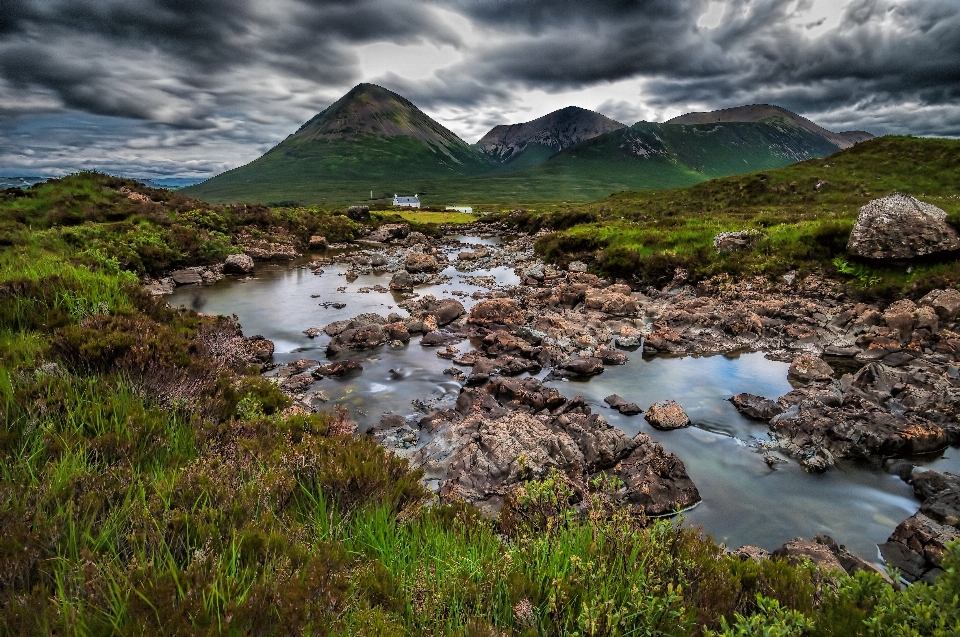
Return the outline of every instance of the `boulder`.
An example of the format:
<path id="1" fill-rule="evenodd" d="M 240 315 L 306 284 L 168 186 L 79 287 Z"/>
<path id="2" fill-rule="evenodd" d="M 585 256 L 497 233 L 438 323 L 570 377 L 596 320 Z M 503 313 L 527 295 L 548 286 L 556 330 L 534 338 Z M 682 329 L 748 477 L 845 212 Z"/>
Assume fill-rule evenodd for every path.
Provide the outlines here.
<path id="1" fill-rule="evenodd" d="M 833 377 L 834 371 L 830 365 L 818 357 L 810 355 L 802 355 L 794 360 L 791 364 L 788 370 L 788 378 L 801 382 L 806 383 L 814 381 L 827 380 Z"/>
<path id="2" fill-rule="evenodd" d="M 918 304 L 923 307 L 929 307 L 933 309 L 940 320 L 947 322 L 954 321 L 960 317 L 960 291 L 953 289 L 945 290 L 933 290 L 923 297 Z"/>
<path id="3" fill-rule="evenodd" d="M 946 213 L 940 208 L 920 201 L 906 194 L 895 193 L 886 197 L 872 201 L 861 208 L 846 250 L 853 255 L 876 259 L 907 259 L 935 253 L 960 249 L 960 237 L 946 221 Z"/>
<path id="4" fill-rule="evenodd" d="M 315 379 L 309 374 L 301 374 L 292 376 L 291 376 L 283 380 L 280 385 L 281 389 L 294 394 L 299 394 L 304 392 L 313 384 Z"/>
<path id="5" fill-rule="evenodd" d="M 670 430 L 687 427 L 691 424 L 690 419 L 680 405 L 674 401 L 670 400 L 665 400 L 653 404 L 647 411 L 644 418 L 654 427 L 661 430 Z"/>
<path id="6" fill-rule="evenodd" d="M 369 206 L 361 205 L 356 205 L 348 207 L 346 215 L 349 219 L 356 221 L 366 221 L 371 218 L 369 208 Z"/>
<path id="7" fill-rule="evenodd" d="M 891 304 L 883 313 L 883 319 L 888 327 L 898 330 L 902 340 L 908 340 L 916 322 L 916 313 L 918 308 L 914 302 L 908 299 L 902 299 Z"/>
<path id="8" fill-rule="evenodd" d="M 637 301 L 628 295 L 618 291 L 613 291 L 608 288 L 606 289 L 589 288 L 584 295 L 584 305 L 590 309 L 596 309 L 606 313 L 623 316 L 628 315 L 635 315 L 639 308 Z"/>
<path id="9" fill-rule="evenodd" d="M 731 397 L 730 401 L 741 415 L 751 419 L 767 421 L 783 412 L 784 408 L 776 401 L 747 393 L 742 393 Z"/>
<path id="10" fill-rule="evenodd" d="M 318 235 L 314 235 L 309 238 L 308 245 L 309 249 L 315 249 L 319 250 L 326 249 L 329 247 L 327 240 L 325 236 Z"/>
<path id="11" fill-rule="evenodd" d="M 557 367 L 561 371 L 563 376 L 568 377 L 581 378 L 596 375 L 601 373 L 605 370 L 601 359 L 594 357 L 573 357 L 561 363 Z"/>
<path id="12" fill-rule="evenodd" d="M 806 540 L 798 537 L 788 541 L 772 553 L 771 558 L 785 560 L 795 566 L 807 560 L 825 571 L 841 572 L 850 575 L 861 571 L 877 573 L 890 585 L 895 585 L 886 574 L 874 565 L 853 554 L 844 546 L 839 544 L 829 536 L 824 534 L 818 534 L 811 540 Z"/>
<path id="13" fill-rule="evenodd" d="M 700 502 L 701 498 L 697 488 L 687 473 L 681 460 L 673 454 L 665 452 L 662 446 L 643 433 L 639 433 L 632 439 L 635 446 L 628 456 L 618 462 L 611 471 L 623 481 L 625 489 L 623 495 L 624 503 L 640 509 L 648 516 L 659 516 L 670 515 L 682 510 L 687 509 Z"/>
<path id="14" fill-rule="evenodd" d="M 414 283 L 413 279 L 409 272 L 405 270 L 401 270 L 393 274 L 389 286 L 390 290 L 402 292 L 412 291 Z"/>
<path id="15" fill-rule="evenodd" d="M 392 241 L 405 239 L 410 233 L 410 226 L 406 223 L 399 223 L 395 224 L 384 224 L 365 237 L 369 241 L 373 241 L 382 243 L 386 243 Z"/>
<path id="16" fill-rule="evenodd" d="M 471 251 L 463 251 L 459 252 L 457 258 L 462 261 L 475 261 L 487 257 L 489 253 L 488 249 L 484 247 L 479 247 Z"/>
<path id="17" fill-rule="evenodd" d="M 579 261 L 574 261 L 569 263 L 568 268 L 568 272 L 583 273 L 587 272 L 588 267 L 586 263 Z"/>
<path id="18" fill-rule="evenodd" d="M 319 379 L 326 377 L 342 377 L 355 372 L 361 372 L 363 369 L 362 365 L 356 361 L 350 360 L 345 360 L 324 364 L 319 366 L 310 373 L 314 378 Z"/>
<path id="19" fill-rule="evenodd" d="M 432 256 L 424 254 L 415 253 L 408 256 L 405 261 L 405 270 L 411 274 L 424 273 L 435 273 L 440 269 L 437 260 Z"/>
<path id="20" fill-rule="evenodd" d="M 505 325 L 516 325 L 521 324 L 525 321 L 526 313 L 515 300 L 507 298 L 486 299 L 477 303 L 471 310 L 468 321 L 472 324 L 482 326 Z"/>
<path id="21" fill-rule="evenodd" d="M 755 230 L 743 230 L 737 231 L 723 232 L 716 235 L 713 241 L 713 246 L 718 252 L 733 251 L 744 249 L 749 247 L 763 236 L 762 232 Z"/>
<path id="22" fill-rule="evenodd" d="M 179 270 L 171 273 L 171 278 L 176 285 L 181 285 L 198 284 L 202 282 L 202 276 L 195 271 L 191 270 Z"/>
<path id="23" fill-rule="evenodd" d="M 239 274 L 248 274 L 254 270 L 254 261 L 249 255 L 243 254 L 231 254 L 225 260 L 223 268 L 224 273 Z"/>
<path id="24" fill-rule="evenodd" d="M 404 306 L 413 316 L 421 320 L 428 316 L 433 316 L 438 327 L 445 326 L 466 314 L 463 305 L 455 299 L 449 298 L 437 299 L 431 295 L 428 295 Z"/>

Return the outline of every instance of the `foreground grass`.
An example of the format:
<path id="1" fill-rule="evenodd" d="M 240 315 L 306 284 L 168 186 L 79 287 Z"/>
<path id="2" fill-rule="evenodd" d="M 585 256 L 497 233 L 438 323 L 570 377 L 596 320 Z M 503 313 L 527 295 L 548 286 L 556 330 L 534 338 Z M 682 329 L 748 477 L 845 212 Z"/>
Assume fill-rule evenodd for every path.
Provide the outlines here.
<path id="1" fill-rule="evenodd" d="M 268 228 L 287 223 L 299 232 L 314 232 L 323 215 L 294 210 L 220 209 L 189 201 L 125 215 L 121 222 L 87 220 L 70 227 L 43 222 L 89 179 L 89 192 L 105 199 L 72 208 L 85 219 L 105 209 L 119 216 L 128 199 L 115 199 L 104 176 L 86 175 L 45 187 L 47 205 L 0 202 L 10 241 L 0 248 L 0 583 L 0 634 L 7 635 L 694 635 L 953 635 L 960 624 L 960 548 L 952 546 L 940 581 L 898 592 L 870 574 L 825 576 L 811 567 L 732 559 L 711 541 L 668 520 L 649 523 L 610 511 L 606 494 L 617 485 L 595 484 L 586 515 L 573 513 L 567 478 L 557 475 L 512 494 L 500 520 L 484 520 L 466 505 L 437 506 L 420 486 L 420 476 L 365 436 L 350 436 L 343 414 L 305 416 L 289 412 L 287 399 L 244 362 L 223 354 L 232 335 L 230 320 L 167 308 L 140 294 L 136 271 L 207 257 L 203 242 L 178 242 L 172 217 L 225 228 Z M 157 255 L 146 261 L 120 261 L 131 235 L 159 237 Z"/>

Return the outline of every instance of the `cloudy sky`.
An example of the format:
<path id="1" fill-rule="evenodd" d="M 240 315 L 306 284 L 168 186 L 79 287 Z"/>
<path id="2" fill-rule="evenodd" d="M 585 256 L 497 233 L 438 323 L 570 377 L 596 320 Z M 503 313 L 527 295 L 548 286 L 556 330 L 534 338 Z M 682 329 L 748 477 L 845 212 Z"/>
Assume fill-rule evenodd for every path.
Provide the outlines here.
<path id="1" fill-rule="evenodd" d="M 754 103 L 777 103 L 834 130 L 863 129 L 878 133 L 960 137 L 960 3 L 956 0 L 351 0 L 0 0 L 0 175 L 54 175 L 89 168 L 142 177 L 163 176 L 206 177 L 253 160 L 359 82 L 372 82 L 398 92 L 472 144 L 495 124 L 524 122 L 570 104 L 590 108 L 630 125 L 638 120 L 661 121 L 682 113 Z"/>

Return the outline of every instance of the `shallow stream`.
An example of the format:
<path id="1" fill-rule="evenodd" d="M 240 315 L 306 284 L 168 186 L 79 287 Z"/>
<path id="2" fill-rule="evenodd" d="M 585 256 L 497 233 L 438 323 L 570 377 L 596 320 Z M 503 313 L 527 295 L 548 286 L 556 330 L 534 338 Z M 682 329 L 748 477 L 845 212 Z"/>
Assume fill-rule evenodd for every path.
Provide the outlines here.
<path id="1" fill-rule="evenodd" d="M 630 359 L 625 366 L 608 366 L 604 373 L 585 382 L 550 382 L 569 398 L 580 393 L 593 409 L 630 435 L 645 432 L 683 460 L 704 501 L 684 516 L 730 548 L 750 543 L 771 550 L 790 538 L 826 533 L 858 555 L 880 564 L 877 544 L 885 541 L 897 524 L 919 508 L 911 488 L 898 477 L 873 468 L 842 464 L 823 474 L 807 474 L 793 461 L 770 468 L 749 442 L 767 439 L 767 425 L 743 418 L 726 399 L 742 391 L 774 398 L 790 391 L 786 364 L 765 359 L 762 352 L 728 356 L 641 359 L 639 352 L 628 353 Z M 229 277 L 213 285 L 178 287 L 168 301 L 206 313 L 237 315 L 246 335 L 260 334 L 275 342 L 274 362 L 285 363 L 304 358 L 325 361 L 326 335 L 311 339 L 302 331 L 368 312 L 406 314 L 392 293 L 358 292 L 361 287 L 388 286 L 391 274 L 362 275 L 348 284 L 343 265 L 325 266 L 321 276 L 304 267 L 305 259 L 292 264 L 258 265 L 254 277 Z M 452 363 L 436 356 L 436 348 L 421 347 L 417 336 L 407 346 L 341 354 L 364 365 L 362 374 L 343 379 L 325 378 L 314 385 L 328 397 L 328 405 L 344 404 L 363 429 L 377 422 L 385 412 L 409 416 L 424 415 L 430 406 L 451 407 L 462 385 L 443 373 Z M 606 407 L 602 398 L 614 392 L 644 409 L 657 400 L 672 399 L 682 404 L 695 426 L 666 433 L 654 429 L 640 416 L 628 417 Z M 443 271 L 454 279 L 447 284 L 417 287 L 416 292 L 441 298 L 484 289 L 463 282 L 453 265 Z M 921 463 L 934 469 L 960 472 L 960 449 L 948 449 L 943 457 Z M 520 281 L 510 268 L 495 268 L 466 274 L 495 276 L 499 284 L 516 285 Z M 464 242 L 494 244 L 498 240 L 458 237 Z M 469 310 L 474 301 L 468 296 L 454 296 Z M 320 307 L 321 302 L 346 303 L 342 309 Z M 456 344 L 462 352 L 471 349 L 470 342 Z"/>

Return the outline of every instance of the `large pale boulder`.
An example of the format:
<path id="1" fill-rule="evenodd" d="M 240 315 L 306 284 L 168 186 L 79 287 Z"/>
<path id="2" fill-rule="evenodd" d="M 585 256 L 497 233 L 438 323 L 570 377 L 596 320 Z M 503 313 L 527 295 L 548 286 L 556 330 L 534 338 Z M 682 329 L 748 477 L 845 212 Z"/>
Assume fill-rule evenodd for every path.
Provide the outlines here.
<path id="1" fill-rule="evenodd" d="M 872 201 L 861 208 L 847 247 L 849 253 L 858 256 L 876 259 L 906 259 L 934 253 L 960 249 L 960 235 L 945 221 L 946 213 L 941 209 L 901 193 L 895 193 L 886 197 Z"/>
<path id="2" fill-rule="evenodd" d="M 231 254 L 226 258 L 223 269 L 224 273 L 247 274 L 253 271 L 254 267 L 254 261 L 249 255 L 243 254 Z"/>

